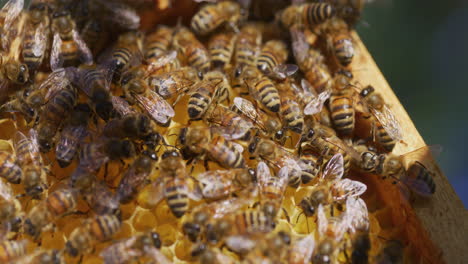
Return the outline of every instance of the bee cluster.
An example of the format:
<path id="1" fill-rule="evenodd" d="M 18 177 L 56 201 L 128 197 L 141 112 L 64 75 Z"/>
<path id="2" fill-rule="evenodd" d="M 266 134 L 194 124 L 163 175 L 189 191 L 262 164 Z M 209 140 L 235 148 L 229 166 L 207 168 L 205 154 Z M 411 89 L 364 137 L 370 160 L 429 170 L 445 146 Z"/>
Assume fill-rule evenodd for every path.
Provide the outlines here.
<path id="1" fill-rule="evenodd" d="M 357 52 L 350 32 L 359 18 L 365 1 L 338 0 L 318 1 L 217 1 L 201 4 L 188 26 L 159 25 L 149 32 L 139 31 L 140 18 L 135 9 L 151 5 L 151 1 L 103 1 L 33 0 L 28 9 L 21 0 L 10 0 L 0 11 L 2 27 L 0 32 L 1 56 L 0 67 L 2 127 L 0 146 L 0 259 L 2 263 L 183 263 L 403 263 L 405 241 L 397 231 L 383 231 L 387 211 L 362 195 L 371 192 L 361 180 L 368 176 L 386 178 L 420 196 L 431 196 L 436 190 L 430 171 L 412 155 L 394 155 L 392 151 L 396 143 L 403 140 L 397 120 L 381 95 L 371 86 L 363 86 L 353 79 L 352 62 Z M 415 152 L 428 152 L 427 147 Z"/>

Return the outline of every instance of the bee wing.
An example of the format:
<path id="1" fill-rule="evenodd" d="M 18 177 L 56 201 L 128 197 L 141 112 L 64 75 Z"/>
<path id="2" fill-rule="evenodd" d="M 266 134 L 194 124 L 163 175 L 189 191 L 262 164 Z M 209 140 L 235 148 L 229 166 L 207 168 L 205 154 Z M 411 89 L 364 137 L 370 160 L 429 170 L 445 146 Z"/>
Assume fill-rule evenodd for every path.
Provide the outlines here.
<path id="1" fill-rule="evenodd" d="M 319 204 L 319 206 L 317 212 L 317 221 L 318 231 L 320 236 L 324 236 L 327 230 L 328 226 L 328 220 L 325 214 L 324 208 L 322 204 Z"/>
<path id="2" fill-rule="evenodd" d="M 147 67 L 147 71 L 146 76 L 150 76 L 152 73 L 169 63 L 176 59 L 177 59 L 177 51 L 173 50 L 171 50 L 160 56 L 155 60 L 153 60 L 149 63 Z"/>
<path id="3" fill-rule="evenodd" d="M 35 30 L 34 36 L 34 40 L 33 44 L 32 51 L 35 57 L 40 57 L 45 53 L 45 49 L 47 44 L 48 37 L 46 34 L 46 26 L 44 23 L 40 23 Z"/>
<path id="4" fill-rule="evenodd" d="M 276 66 L 275 66 L 271 72 L 266 73 L 266 75 L 274 79 L 279 80 L 283 80 L 295 74 L 298 70 L 299 69 L 297 65 L 293 64 L 281 64 Z"/>
<path id="5" fill-rule="evenodd" d="M 155 92 L 152 90 L 147 89 L 146 96 L 139 94 L 132 94 L 139 103 L 139 105 L 147 111 L 153 119 L 160 123 L 167 123 L 175 114 L 174 110 L 171 105 Z"/>
<path id="6" fill-rule="evenodd" d="M 234 235 L 228 237 L 225 242 L 229 249 L 233 250 L 235 252 L 250 252 L 257 244 L 257 242 L 251 239 L 246 236 L 240 235 Z"/>
<path id="7" fill-rule="evenodd" d="M 285 190 L 289 179 L 289 175 L 290 169 L 288 166 L 284 166 L 286 167 L 283 167 L 278 171 L 277 176 L 279 179 L 278 183 L 280 190 L 281 188 L 281 190 L 283 194 Z M 300 171 L 300 166 L 299 169 Z M 298 164 L 297 166 L 299 166 Z"/>
<path id="8" fill-rule="evenodd" d="M 138 112 L 132 108 L 125 99 L 122 98 L 118 96 L 112 96 L 111 99 L 113 106 L 117 113 L 122 117 L 132 114 L 134 114 Z"/>
<path id="9" fill-rule="evenodd" d="M 268 166 L 264 161 L 258 163 L 256 173 L 257 178 L 259 187 L 261 191 L 266 185 L 267 185 L 269 180 L 272 176 L 270 170 Z"/>
<path id="10" fill-rule="evenodd" d="M 53 37 L 52 48 L 51 46 L 50 63 L 51 70 L 54 71 L 62 67 L 63 63 L 63 58 L 61 54 L 61 51 L 62 41 L 60 37 L 59 33 L 56 32 Z"/>
<path id="11" fill-rule="evenodd" d="M 309 45 L 306 40 L 305 33 L 294 27 L 290 29 L 290 32 L 292 40 L 292 46 L 293 54 L 297 62 L 302 62 L 306 59 L 307 55 L 307 51 L 309 50 Z"/>
<path id="12" fill-rule="evenodd" d="M 99 255 L 103 258 L 105 264 L 109 264 L 114 263 L 116 254 L 119 256 L 119 263 L 125 263 L 131 259 L 135 257 L 141 256 L 141 251 L 131 248 L 134 244 L 136 240 L 136 236 L 122 241 L 116 242 L 102 250 Z M 125 254 L 119 254 L 121 252 L 125 252 Z"/>
<path id="13" fill-rule="evenodd" d="M 229 170 L 212 170 L 201 173 L 197 177 L 200 184 L 202 195 L 207 198 L 216 198 L 222 196 L 228 195 L 230 191 L 229 192 L 229 188 L 226 188 L 226 185 L 230 186 L 232 183 L 232 177 L 233 173 Z M 217 195 L 211 195 L 215 193 Z M 222 191 L 222 193 L 219 192 Z"/>
<path id="14" fill-rule="evenodd" d="M 299 264 L 300 263 L 304 264 L 308 263 L 312 256 L 314 251 L 315 245 L 315 240 L 314 235 L 310 234 L 301 239 L 296 241 L 292 246 L 291 255 L 290 260 L 289 258 L 290 263 L 295 263 Z"/>
<path id="15" fill-rule="evenodd" d="M 33 128 L 32 127 L 29 131 L 30 141 L 30 151 L 33 153 L 39 153 L 39 150 L 38 135 L 37 131 Z"/>
<path id="16" fill-rule="evenodd" d="M 78 32 L 79 31 L 73 30 L 73 38 L 78 47 L 79 50 L 81 54 L 80 58 L 84 65 L 85 64 L 89 65 L 93 64 L 93 58 L 92 53 L 88 47 L 85 41 L 83 40 Z"/>
<path id="17" fill-rule="evenodd" d="M 11 188 L 11 186 L 2 180 L 0 180 L 0 195 L 3 199 L 4 200 L 8 201 L 12 201 L 13 197 L 13 191 Z"/>
<path id="18" fill-rule="evenodd" d="M 250 130 L 253 126 L 254 125 L 250 122 L 246 120 L 242 119 L 242 117 L 236 117 L 232 119 L 233 123 L 238 123 L 240 125 L 232 126 L 234 125 L 228 126 L 218 126 L 215 128 L 216 132 L 220 133 L 222 136 L 228 140 L 232 140 L 239 139 L 246 135 Z M 236 120 L 240 121 L 236 122 Z"/>
<path id="19" fill-rule="evenodd" d="M 323 108 L 325 102 L 331 95 L 331 91 L 327 90 L 323 91 L 319 95 L 314 98 L 305 106 L 304 110 L 304 114 L 307 115 L 313 115 L 321 112 Z"/>
<path id="20" fill-rule="evenodd" d="M 56 147 L 56 154 L 59 159 L 67 156 L 72 151 L 76 152 L 78 145 L 87 134 L 87 128 L 84 126 L 65 126 L 61 134 L 60 140 Z"/>
<path id="21" fill-rule="evenodd" d="M 105 183 L 99 181 L 96 182 L 92 192 L 93 192 L 90 198 L 89 202 L 90 206 L 94 211 L 96 213 L 100 215 L 112 213 L 115 213 L 118 209 L 120 205 L 118 197 L 109 189 Z"/>
<path id="22" fill-rule="evenodd" d="M 368 230 L 370 224 L 369 221 L 368 212 L 366 204 L 363 199 L 355 197 L 349 197 L 346 201 L 346 216 L 348 224 L 348 227 L 351 232 L 355 232 L 357 228 L 358 229 L 363 230 Z"/>
<path id="23" fill-rule="evenodd" d="M 155 248 L 156 247 L 145 246 L 144 250 L 146 254 L 159 264 L 172 264 L 173 262 L 168 259 L 159 249 Z"/>
<path id="24" fill-rule="evenodd" d="M 242 147 L 243 146 L 235 142 L 231 142 L 231 143 L 236 150 L 240 153 L 243 153 L 244 152 L 244 148 Z"/>
<path id="25" fill-rule="evenodd" d="M 382 111 L 376 110 L 378 109 L 371 108 L 371 110 L 374 115 L 382 125 L 385 129 L 389 136 L 396 141 L 398 141 L 402 139 L 401 128 L 400 124 L 397 119 L 396 117 L 389 108 L 385 105 L 384 105 L 382 109 Z"/>
<path id="26" fill-rule="evenodd" d="M 38 90 L 42 90 L 43 89 L 47 90 L 47 92 L 44 98 L 45 102 L 47 102 L 59 91 L 66 87 L 70 82 L 66 75 L 67 75 L 67 71 L 63 68 L 58 68 L 51 73 L 50 73 L 46 80 L 42 82 L 38 88 Z"/>
<path id="27" fill-rule="evenodd" d="M 342 179 L 334 182 L 331 187 L 334 198 L 337 201 L 342 201 L 348 198 L 349 197 L 356 197 L 361 195 L 366 191 L 367 187 L 365 184 L 358 181 L 354 181 L 349 179 Z"/>
<path id="28" fill-rule="evenodd" d="M 343 157 L 341 153 L 337 153 L 330 159 L 325 167 L 321 176 L 322 179 L 333 180 L 333 179 L 340 180 L 342 177 L 344 173 L 344 162 Z"/>
<path id="29" fill-rule="evenodd" d="M 264 130 L 265 129 L 265 125 L 262 120 L 260 115 L 256 108 L 251 101 L 245 99 L 240 97 L 235 97 L 233 101 L 234 102 L 234 106 L 238 109 L 248 118 L 252 121 L 259 127 Z"/>
<path id="30" fill-rule="evenodd" d="M 23 10 L 24 4 L 24 0 L 10 0 L 2 7 L 1 12 L 5 14 L 3 30 L 8 31 L 15 20 L 21 12 Z"/>
<path id="31" fill-rule="evenodd" d="M 112 14 L 104 16 L 102 16 L 110 22 L 116 24 L 124 29 L 135 30 L 139 28 L 140 24 L 140 17 L 137 13 L 136 10 L 126 4 L 114 1 L 110 2 L 110 1 L 101 0 L 97 2 L 99 2 L 100 6 L 104 8 L 104 9 Z"/>
<path id="32" fill-rule="evenodd" d="M 433 173 L 429 170 L 419 161 L 415 161 L 407 168 L 405 174 L 400 179 L 403 183 L 416 193 L 421 196 L 428 197 L 432 195 L 435 191 L 435 184 L 433 181 Z"/>

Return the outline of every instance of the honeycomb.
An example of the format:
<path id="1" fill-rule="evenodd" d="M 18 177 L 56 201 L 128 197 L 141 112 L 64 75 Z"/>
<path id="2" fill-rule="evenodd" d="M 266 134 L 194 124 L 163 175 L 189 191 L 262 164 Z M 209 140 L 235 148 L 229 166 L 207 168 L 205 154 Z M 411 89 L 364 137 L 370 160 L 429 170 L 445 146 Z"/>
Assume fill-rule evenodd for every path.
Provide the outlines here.
<path id="1" fill-rule="evenodd" d="M 420 236 L 427 237 L 426 233 L 419 225 L 411 206 L 402 195 L 398 187 L 376 175 L 359 173 L 353 170 L 346 177 L 367 184 L 367 190 L 362 196 L 369 211 L 369 234 L 371 246 L 368 254 L 370 263 L 376 262 L 375 258 L 383 249 L 388 241 L 399 240 L 403 246 L 404 263 L 421 263 L 430 262 L 427 258 L 433 254 L 433 246 Z M 192 210 L 207 201 L 190 201 L 189 210 L 182 218 L 175 218 L 165 200 L 156 204 L 152 203 L 148 197 L 155 194 L 151 185 L 146 185 L 130 203 L 120 205 L 121 226 L 117 233 L 105 241 L 93 243 L 92 250 L 88 253 L 75 257 L 64 254 L 64 263 L 104 263 L 100 253 L 115 242 L 151 231 L 158 232 L 162 246 L 160 251 L 166 258 L 174 263 L 203 263 L 203 260 L 193 257 L 192 251 L 196 244 L 190 241 L 183 231 L 183 224 L 192 218 Z M 63 250 L 73 231 L 84 224 L 86 220 L 95 215 L 85 200 L 79 197 L 76 208 L 77 211 L 55 219 L 51 227 L 43 231 L 37 240 L 21 232 L 8 234 L 9 239 L 20 241 L 25 238 L 28 242 L 27 252 L 32 253 L 39 248 L 46 250 L 50 249 Z M 295 241 L 312 233 L 316 240 L 320 239 L 317 232 L 318 226 L 316 217 L 306 217 L 298 204 L 316 187 L 312 185 L 302 185 L 297 188 L 287 187 L 281 206 L 282 210 L 277 216 L 275 228 L 271 233 L 286 232 Z M 142 29 L 148 29 L 164 21 L 171 21 L 178 14 L 188 19 L 196 8 L 196 4 L 189 1 L 175 1 L 169 8 L 164 1 L 160 1 L 154 9 L 142 11 Z M 55 161 L 55 151 L 42 155 L 50 170 L 48 177 L 49 187 L 47 191 L 49 194 L 67 183 L 69 177 L 78 166 L 76 158 L 68 168 L 62 168 Z M 0 151 L 13 152 L 13 139 L 17 129 L 27 134 L 28 126 L 21 115 L 14 114 L 10 117 L 0 120 Z M 170 145 L 177 145 L 177 136 L 188 122 L 187 109 L 188 96 L 184 96 L 175 107 L 175 115 L 169 127 L 157 127 L 158 131 L 165 136 L 165 141 Z M 115 192 L 123 171 L 129 167 L 132 159 L 122 161 L 111 161 L 97 173 L 97 178 L 105 182 L 107 186 Z M 351 263 L 352 248 L 349 244 L 352 240 L 349 234 L 344 234 L 343 249 L 337 254 L 336 263 Z M 25 215 L 41 202 L 37 200 L 32 200 L 26 197 L 19 197 Z M 217 245 L 219 251 L 235 262 L 242 261 L 241 257 L 223 246 Z M 196 179 L 198 174 L 205 171 L 204 165 L 200 162 L 186 168 L 192 172 L 192 176 Z M 290 133 L 291 140 L 286 141 L 286 148 L 294 149 L 299 138 L 297 134 Z M 359 69 L 360 54 L 358 50 L 349 69 Z M 257 160 L 250 160 L 246 150 L 243 154 L 249 167 L 256 168 Z M 160 171 L 155 167 L 149 177 L 150 181 L 158 181 Z M 11 185 L 16 196 L 24 193 L 23 185 Z M 222 168 L 211 160 L 208 165 L 211 170 Z M 197 121 L 190 124 L 193 126 L 207 126 L 204 122 Z M 168 148 L 160 147 L 158 153 L 159 157 Z M 235 90 L 230 96 L 231 100 L 240 94 Z M 147 256 L 139 259 L 144 263 L 150 260 Z M 405 225 L 417 228 L 407 229 Z M 340 210 L 338 205 L 335 210 Z M 118 87 L 112 90 L 118 91 Z M 137 259 L 133 263 L 139 263 Z M 85 101 L 84 97 L 79 100 Z"/>

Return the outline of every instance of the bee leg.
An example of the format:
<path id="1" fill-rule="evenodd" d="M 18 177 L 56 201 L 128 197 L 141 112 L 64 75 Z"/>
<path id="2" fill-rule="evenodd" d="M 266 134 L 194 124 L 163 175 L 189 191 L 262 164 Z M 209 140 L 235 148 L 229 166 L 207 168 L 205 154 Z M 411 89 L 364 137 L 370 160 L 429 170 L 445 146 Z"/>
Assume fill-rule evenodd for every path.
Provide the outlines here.
<path id="1" fill-rule="evenodd" d="M 209 171 L 209 167 L 208 160 L 206 159 L 204 159 L 204 166 L 206 171 Z"/>
<path id="2" fill-rule="evenodd" d="M 282 209 L 283 214 L 288 222 L 289 224 L 291 222 L 290 219 L 289 215 L 285 208 L 283 206 Z"/>

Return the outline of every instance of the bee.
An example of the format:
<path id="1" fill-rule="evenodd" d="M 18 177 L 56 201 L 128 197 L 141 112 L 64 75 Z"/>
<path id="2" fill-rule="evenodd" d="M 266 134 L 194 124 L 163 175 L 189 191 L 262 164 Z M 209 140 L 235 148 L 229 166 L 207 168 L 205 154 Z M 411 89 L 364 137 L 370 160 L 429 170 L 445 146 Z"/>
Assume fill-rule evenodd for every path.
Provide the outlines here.
<path id="1" fill-rule="evenodd" d="M 286 124 L 287 128 L 296 133 L 301 134 L 304 127 L 304 115 L 303 110 L 298 101 L 297 103 L 296 96 L 291 89 L 289 83 L 285 82 L 277 85 L 278 90 L 281 97 L 281 107 L 279 112 L 283 119 Z"/>
<path id="2" fill-rule="evenodd" d="M 389 263 L 400 264 L 404 263 L 404 246 L 402 242 L 398 240 L 387 240 L 384 245 L 378 254 L 374 259 L 375 263 L 380 264 L 387 264 Z"/>
<path id="3" fill-rule="evenodd" d="M 213 71 L 206 74 L 203 81 L 196 84 L 192 88 L 190 92 L 190 97 L 188 103 L 188 115 L 191 120 L 196 120 L 201 119 L 212 103 L 216 103 L 224 101 L 228 98 L 230 86 L 225 76 L 221 72 Z"/>
<path id="4" fill-rule="evenodd" d="M 0 252 L 0 261 L 4 263 L 8 263 L 13 260 L 16 264 L 16 260 L 20 257 L 26 255 L 27 251 L 27 244 L 28 244 L 27 240 L 5 240 L 0 242 L 0 248 L 2 249 Z"/>
<path id="5" fill-rule="evenodd" d="M 110 83 L 108 74 L 107 69 L 100 66 L 92 66 L 90 67 L 83 68 L 78 71 L 79 86 L 85 93 L 90 99 L 90 104 L 92 107 L 94 112 L 101 118 L 106 122 L 113 114 L 114 110 L 111 98 L 110 87 Z"/>
<path id="6" fill-rule="evenodd" d="M 368 109 L 373 115 L 368 117 L 373 120 L 373 124 L 372 128 L 374 137 L 378 144 L 382 146 L 385 151 L 390 152 L 392 151 L 397 141 L 400 141 L 402 138 L 400 125 L 397 119 L 389 108 L 386 104 L 380 93 L 376 92 L 374 88 L 369 85 L 360 92 L 360 96 L 365 102 Z"/>
<path id="7" fill-rule="evenodd" d="M 250 143 L 248 147 L 248 151 L 253 157 L 257 157 L 266 162 L 269 166 L 273 168 L 277 171 L 279 171 L 284 167 L 288 167 L 288 180 L 291 187 L 297 186 L 297 183 L 300 182 L 301 176 L 301 168 L 298 163 L 298 159 L 293 153 L 277 144 L 274 141 L 257 137 L 254 137 Z"/>
<path id="8" fill-rule="evenodd" d="M 108 62 L 109 66 L 113 71 L 113 79 L 116 83 L 120 79 L 123 73 L 130 69 L 131 66 L 135 64 L 141 57 L 143 50 L 143 45 L 142 41 L 143 37 L 141 32 L 135 31 L 131 31 L 126 33 L 119 35 L 117 42 L 115 46 L 111 55 L 110 61 Z"/>
<path id="9" fill-rule="evenodd" d="M 330 97 L 329 103 L 329 107 L 331 114 L 331 118 L 333 122 L 334 126 L 338 133 L 344 136 L 350 136 L 354 133 L 355 121 L 355 101 L 354 97 L 355 93 L 354 89 L 350 86 L 347 77 L 338 73 L 334 78 L 334 89 Z"/>
<path id="10" fill-rule="evenodd" d="M 7 235 L 9 231 L 17 232 L 21 226 L 23 219 L 22 206 L 18 199 L 15 198 L 13 191 L 10 185 L 4 181 L 0 181 L 0 223 L 1 221 L 0 230 L 0 238 Z"/>
<path id="11" fill-rule="evenodd" d="M 165 198 L 170 209 L 174 216 L 178 218 L 182 217 L 187 212 L 189 205 L 189 199 L 196 200 L 200 200 L 201 196 L 197 189 L 191 190 L 189 189 L 185 163 L 178 151 L 174 150 L 166 150 L 163 154 L 159 163 L 160 178 L 152 183 L 152 192 L 151 203 L 156 205 L 164 198 Z"/>
<path id="12" fill-rule="evenodd" d="M 82 29 L 80 33 L 81 33 L 82 38 L 89 48 L 92 53 L 95 57 L 104 49 L 107 43 L 109 38 L 109 34 L 102 22 L 99 20 L 94 18 L 90 18 L 85 24 Z"/>
<path id="13" fill-rule="evenodd" d="M 125 138 L 138 139 L 143 138 L 149 134 L 152 130 L 151 125 L 151 121 L 146 115 L 138 113 L 134 113 L 117 119 L 113 119 L 106 123 L 103 129 L 103 135 L 107 137 L 120 138 Z"/>
<path id="14" fill-rule="evenodd" d="M 292 47 L 294 56 L 299 69 L 303 72 L 306 80 L 316 89 L 314 90 L 320 93 L 324 91 L 331 90 L 333 82 L 329 69 L 325 63 L 325 59 L 323 55 L 319 51 L 315 49 L 310 47 L 306 40 L 304 33 L 293 27 L 290 31 L 292 40 Z"/>
<path id="15" fill-rule="evenodd" d="M 419 195 L 427 197 L 433 195 L 436 190 L 436 185 L 433 178 L 433 172 L 427 168 L 424 164 L 417 160 L 409 162 L 407 161 L 415 156 L 422 156 L 429 155 L 429 153 L 439 151 L 436 149 L 425 146 L 399 156 L 391 153 L 387 154 L 380 154 L 378 157 L 378 162 L 375 173 L 384 177 L 385 178 L 391 178 L 396 183 L 401 182 L 407 186 L 411 190 Z"/>
<path id="16" fill-rule="evenodd" d="M 77 30 L 77 26 L 73 20 L 69 11 L 63 10 L 54 12 L 52 16 L 52 24 L 53 38 L 50 59 L 50 65 L 53 71 L 63 66 L 74 66 L 80 61 L 88 65 L 92 64 L 93 61 L 92 54 L 85 42 L 81 37 Z"/>
<path id="17" fill-rule="evenodd" d="M 167 52 L 172 43 L 173 29 L 169 27 L 161 25 L 157 28 L 155 32 L 151 33 L 146 36 L 144 45 L 145 51 L 144 56 L 145 60 L 150 61 L 155 60 Z"/>
<path id="18" fill-rule="evenodd" d="M 240 97 L 235 97 L 233 101 L 234 102 L 233 109 L 240 112 L 250 120 L 252 121 L 256 128 L 260 129 L 261 133 L 265 136 L 276 141 L 280 142 L 284 142 L 285 136 L 285 130 L 284 132 L 281 122 L 277 118 L 270 115 L 258 108 L 250 101 Z"/>
<path id="19" fill-rule="evenodd" d="M 130 263 L 134 260 L 138 258 L 146 255 L 149 248 L 153 248 L 160 249 L 162 245 L 161 241 L 160 236 L 157 232 L 148 232 L 140 235 L 134 236 L 124 240 L 116 242 L 104 249 L 100 254 L 106 264 L 111 264 L 109 263 L 118 264 Z"/>
<path id="20" fill-rule="evenodd" d="M 363 140 L 359 140 L 354 142 L 353 143 L 353 147 L 356 152 L 359 159 L 355 160 L 353 158 L 353 165 L 359 169 L 361 171 L 365 173 L 370 173 L 374 172 L 378 165 L 380 161 L 379 160 L 379 156 L 374 148 L 367 146 L 365 141 Z"/>
<path id="21" fill-rule="evenodd" d="M 258 183 L 262 204 L 262 209 L 265 214 L 274 220 L 282 203 L 287 184 L 289 179 L 288 175 L 289 171 L 289 167 L 284 167 L 279 170 L 276 176 L 271 175 L 269 167 L 263 162 L 259 162 L 257 166 L 257 171 Z"/>
<path id="22" fill-rule="evenodd" d="M 53 140 L 55 136 L 57 131 L 62 124 L 65 119 L 72 111 L 76 103 L 78 95 L 77 90 L 73 85 L 69 84 L 63 89 L 55 93 L 49 101 L 43 106 L 42 111 L 37 129 L 38 137 L 38 141 L 40 148 L 41 152 L 47 153 L 53 146 Z"/>
<path id="23" fill-rule="evenodd" d="M 253 169 L 241 168 L 239 169 L 217 170 L 212 170 L 201 173 L 197 177 L 203 197 L 210 199 L 219 199 L 242 190 L 251 190 L 256 179 L 256 173 Z"/>
<path id="24" fill-rule="evenodd" d="M 230 62 L 234 52 L 235 44 L 237 39 L 237 35 L 232 33 L 219 33 L 212 36 L 208 42 L 208 50 L 210 54 L 213 69 L 218 70 L 225 69 Z"/>
<path id="25" fill-rule="evenodd" d="M 232 264 L 234 263 L 232 259 L 218 250 L 211 248 L 210 248 L 205 244 L 197 244 L 191 251 L 191 256 L 196 259 L 199 259 L 200 264 L 201 263 L 211 264 L 228 263 Z"/>
<path id="26" fill-rule="evenodd" d="M 136 103 L 150 115 L 150 117 L 160 124 L 168 124 L 175 115 L 174 110 L 170 104 L 156 92 L 150 88 L 147 82 L 138 76 L 138 74 L 134 74 L 137 76 L 131 76 L 127 78 L 122 79 L 121 85 L 124 92 L 126 98 L 129 103 Z"/>
<path id="27" fill-rule="evenodd" d="M 332 217 L 329 220 L 325 214 L 324 207 L 320 204 L 317 210 L 317 221 L 319 236 L 321 238 L 318 242 L 314 250 L 312 258 L 313 263 L 325 264 L 326 263 L 335 263 L 337 257 L 339 245 L 347 228 L 347 221 L 346 216 Z"/>
<path id="28" fill-rule="evenodd" d="M 288 29 L 294 26 L 304 26 L 308 28 L 313 28 L 313 27 L 322 23 L 335 16 L 336 11 L 333 5 L 326 3 L 304 3 L 306 4 L 295 5 L 291 5 L 284 9 L 278 16 L 279 21 L 284 27 Z"/>
<path id="29" fill-rule="evenodd" d="M 279 93 L 274 83 L 271 79 L 264 75 L 258 72 L 251 77 L 244 78 L 244 81 L 248 88 L 250 95 L 259 103 L 265 108 L 269 111 L 273 113 L 279 113 L 281 106 L 281 102 L 280 98 Z M 253 71 L 257 71 L 257 69 L 250 69 Z"/>
<path id="30" fill-rule="evenodd" d="M 260 46 L 262 42 L 262 33 L 254 24 L 248 24 L 243 26 L 237 37 L 235 48 L 234 59 L 235 61 L 236 75 L 240 75 L 241 70 L 244 66 L 257 67 L 257 59 L 260 52 Z"/>
<path id="31" fill-rule="evenodd" d="M 24 0 L 8 0 L 5 4 L 0 10 L 0 24 L 2 29 L 0 33 L 1 33 L 1 42 L 2 46 L 1 46 L 3 50 L 7 50 L 7 48 L 10 44 L 10 39 L 7 37 L 12 37 L 8 34 L 13 34 L 10 31 L 13 27 L 14 22 L 21 18 L 21 13 L 23 9 L 24 5 Z"/>
<path id="32" fill-rule="evenodd" d="M 340 66 L 347 67 L 351 63 L 355 53 L 354 43 L 350 33 L 348 26 L 344 20 L 334 17 L 336 18 L 331 19 L 322 25 L 321 32 L 325 36 L 329 50 L 331 51 L 335 59 Z"/>
<path id="33" fill-rule="evenodd" d="M 351 197 L 346 202 L 346 212 L 348 215 L 349 220 L 349 225 L 351 240 L 351 261 L 358 264 L 363 263 L 369 263 L 369 252 L 371 247 L 371 243 L 369 235 L 369 223 L 368 212 L 367 207 L 364 201 L 360 198 Z M 345 252 L 345 257 L 348 257 L 346 253 Z"/>
<path id="34" fill-rule="evenodd" d="M 16 259 L 16 263 L 23 264 L 60 264 L 65 263 L 63 257 L 62 252 L 59 251 L 54 249 L 52 250 L 48 250 L 38 249 L 40 250 L 36 250 L 32 253 L 19 258 L 20 259 Z"/>
<path id="35" fill-rule="evenodd" d="M 1 162 L 0 167 L 0 175 L 9 182 L 15 184 L 20 184 L 23 178 L 23 172 L 21 168 L 18 163 L 16 155 L 14 153 L 10 153 L 6 151 L 0 151 L 0 158 Z"/>
<path id="36" fill-rule="evenodd" d="M 28 18 L 28 23 L 26 27 L 22 52 L 23 60 L 31 73 L 35 72 L 41 65 L 46 55 L 46 50 L 49 46 L 50 38 L 50 16 L 51 10 L 49 5 L 45 3 L 34 3 L 29 7 Z"/>
<path id="37" fill-rule="evenodd" d="M 162 98 L 167 99 L 173 98 L 182 94 L 189 90 L 193 85 L 199 81 L 198 72 L 194 68 L 190 67 L 183 67 L 183 68 L 173 71 L 156 76 L 150 76 L 147 81 L 150 87 L 158 93 Z"/>
<path id="38" fill-rule="evenodd" d="M 184 27 L 180 27 L 175 31 L 172 44 L 176 49 L 181 57 L 185 58 L 186 64 L 194 68 L 198 71 L 204 73 L 208 72 L 211 66 L 211 62 L 208 51 L 205 47 L 195 36 L 190 30 Z"/>
<path id="39" fill-rule="evenodd" d="M 345 20 L 350 26 L 351 27 L 355 25 L 359 20 L 363 11 L 365 4 L 370 2 L 372 1 L 366 0 L 359 0 L 355 1 L 351 0 L 328 0 L 325 2 L 327 2 L 331 4 L 335 7 L 336 11 L 336 15 Z"/>
<path id="40" fill-rule="evenodd" d="M 299 264 L 308 263 L 310 260 L 313 254 L 315 246 L 315 240 L 313 235 L 309 234 L 309 235 L 295 241 L 291 246 L 289 250 L 287 255 L 288 263 L 295 264 Z"/>
<path id="41" fill-rule="evenodd" d="M 334 206 L 334 203 L 344 203 L 350 197 L 356 197 L 361 195 L 366 191 L 367 187 L 366 185 L 360 182 L 347 179 L 342 179 L 344 172 L 343 156 L 340 154 L 335 154 L 328 162 L 321 175 L 319 184 L 315 186 L 308 196 L 301 200 L 299 206 L 306 217 L 310 217 L 313 216 L 320 205 L 325 206 L 330 205 Z"/>
<path id="42" fill-rule="evenodd" d="M 0 112 L 11 113 L 21 113 L 27 124 L 34 124 L 37 120 L 37 111 L 26 102 L 26 99 L 24 95 L 25 91 L 30 89 L 30 87 L 27 87 L 23 89 L 25 90 L 20 90 L 15 93 L 11 99 L 2 105 L 0 107 Z"/>
<path id="43" fill-rule="evenodd" d="M 320 154 L 315 151 L 311 149 L 306 149 L 302 151 L 301 152 L 299 158 L 299 166 L 300 166 L 302 170 L 301 179 L 302 184 L 307 184 L 311 182 L 312 180 L 316 179 L 320 172 L 323 164 L 323 158 Z"/>
<path id="44" fill-rule="evenodd" d="M 121 220 L 117 216 L 113 215 L 100 215 L 90 219 L 86 219 L 83 224 L 74 229 L 70 235 L 65 245 L 65 252 L 69 255 L 73 257 L 89 252 L 96 243 L 105 241 L 110 239 L 120 230 L 121 226 Z"/>
<path id="45" fill-rule="evenodd" d="M 54 221 L 59 218 L 71 212 L 75 209 L 77 202 L 77 196 L 75 190 L 68 188 L 63 188 L 55 191 L 49 194 L 46 199 L 38 204 L 29 211 L 24 222 L 24 229 L 25 233 L 37 239 L 43 230 L 48 226 Z"/>
<path id="46" fill-rule="evenodd" d="M 91 115 L 91 108 L 86 104 L 77 104 L 71 114 L 70 118 L 64 127 L 60 134 L 60 138 L 58 141 L 55 152 L 57 162 L 61 168 L 67 167 L 71 162 L 74 158 L 78 151 L 78 149 L 81 144 L 83 140 L 88 134 L 87 130 L 88 124 L 89 119 Z"/>
<path id="47" fill-rule="evenodd" d="M 237 30 L 237 25 L 243 17 L 243 12 L 240 5 L 234 1 L 223 1 L 213 4 L 207 4 L 202 7 L 192 18 L 191 23 L 191 27 L 197 34 L 201 35 L 205 35 L 212 32 L 223 24 L 227 24 L 235 30 Z"/>
<path id="48" fill-rule="evenodd" d="M 288 57 L 288 52 L 286 44 L 282 41 L 278 40 L 268 40 L 263 46 L 259 55 L 257 59 L 257 66 L 259 70 L 265 74 L 272 72 L 280 65 L 284 64 Z"/>
<path id="49" fill-rule="evenodd" d="M 192 153 L 199 155 L 207 155 L 209 159 L 216 162 L 221 166 L 225 168 L 245 168 L 246 163 L 244 157 L 242 156 L 243 148 L 239 145 L 233 142 L 227 140 L 210 128 L 194 128 L 190 127 L 183 130 L 179 136 L 179 141 Z"/>
<path id="50" fill-rule="evenodd" d="M 22 182 L 25 190 L 25 194 L 34 198 L 39 198 L 43 191 L 48 188 L 45 167 L 40 152 L 37 133 L 34 129 L 30 129 L 28 137 L 21 132 L 17 131 L 14 140 L 14 146 L 19 166 L 20 166 L 23 172 L 23 178 Z"/>
<path id="51" fill-rule="evenodd" d="M 141 155 L 136 158 L 130 166 L 124 173 L 120 181 L 116 191 L 119 201 L 124 204 L 130 202 L 136 195 L 140 189 L 148 183 L 149 179 L 148 179 L 154 167 L 154 164 L 157 159 L 156 153 L 146 150 Z"/>
<path id="52" fill-rule="evenodd" d="M 251 122 L 242 116 L 226 107 L 222 105 L 218 104 L 212 104 L 203 117 L 209 124 L 217 125 L 216 130 L 222 134 L 227 140 L 239 139 L 249 135 L 250 129 L 254 126 Z"/>

